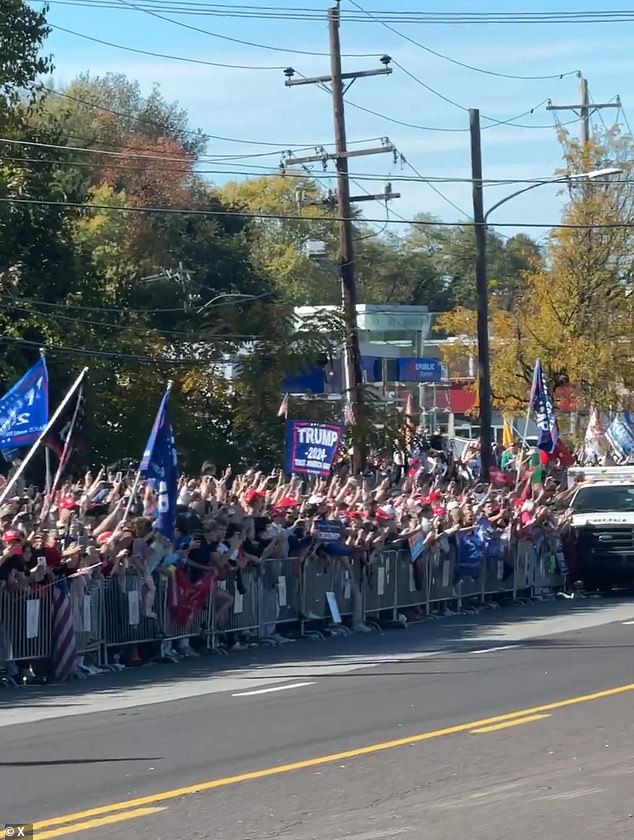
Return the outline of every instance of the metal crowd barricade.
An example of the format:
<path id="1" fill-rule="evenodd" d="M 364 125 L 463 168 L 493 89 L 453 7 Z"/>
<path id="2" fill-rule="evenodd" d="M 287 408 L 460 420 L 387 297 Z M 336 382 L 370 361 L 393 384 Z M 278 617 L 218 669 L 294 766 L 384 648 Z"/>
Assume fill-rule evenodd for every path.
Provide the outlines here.
<path id="1" fill-rule="evenodd" d="M 389 619 L 396 620 L 397 570 L 397 550 L 387 550 L 376 556 L 375 560 L 366 571 L 364 594 L 365 601 L 364 608 L 366 619 L 371 618 L 379 619 L 381 613 L 389 612 Z"/>
<path id="2" fill-rule="evenodd" d="M 301 561 L 293 558 L 269 560 L 257 568 L 235 571 L 227 581 L 216 584 L 230 596 L 229 606 L 220 615 L 218 594 L 214 591 L 184 629 L 171 620 L 169 605 L 170 586 L 165 578 L 158 577 L 153 606 L 145 582 L 138 575 L 120 575 L 103 580 L 75 579 L 71 585 L 71 604 L 78 655 L 92 654 L 100 665 L 110 652 L 124 646 L 202 636 L 213 647 L 218 646 L 221 634 L 236 634 L 258 642 L 277 635 L 278 629 L 299 630 L 300 634 L 319 636 L 319 626 L 334 621 L 328 598 L 333 595 L 342 621 L 354 627 L 365 618 L 380 621 L 397 619 L 400 611 L 420 610 L 429 613 L 434 605 L 476 597 L 487 599 L 505 594 L 513 598 L 557 589 L 565 583 L 558 559 L 559 545 L 555 537 L 538 545 L 529 540 L 519 540 L 506 551 L 483 557 L 477 579 L 460 578 L 454 545 L 448 552 L 430 551 L 412 563 L 409 550 L 389 550 L 376 555 L 368 566 L 350 558 L 318 556 Z M 52 656 L 52 587 L 37 585 L 27 591 L 0 591 L 0 669 L 4 662 L 46 660 Z M 154 607 L 156 618 L 145 614 Z M 309 626 L 315 621 L 316 632 Z"/>
<path id="3" fill-rule="evenodd" d="M 279 625 L 296 628 L 301 623 L 302 605 L 302 570 L 301 561 L 296 558 L 286 558 L 279 560 L 269 561 L 272 565 L 271 570 L 266 570 L 261 580 L 263 590 L 269 587 L 263 595 L 263 603 L 267 602 L 268 608 L 266 617 L 263 612 L 260 628 L 262 635 L 266 637 L 276 633 Z"/>
<path id="4" fill-rule="evenodd" d="M 240 635 L 259 635 L 262 600 L 259 573 L 255 570 L 241 570 L 239 578 L 237 574 L 231 576 L 225 581 L 217 582 L 217 589 L 227 593 L 232 600 L 223 616 L 219 616 L 218 599 L 214 590 L 211 594 L 206 612 L 209 617 L 207 625 L 209 631 L 208 636 L 209 642 L 213 648 L 218 647 L 219 635 L 233 633 Z"/>
<path id="5" fill-rule="evenodd" d="M 363 614 L 361 582 L 361 570 L 359 564 L 352 559 L 336 557 L 333 561 L 332 567 L 331 590 L 336 600 L 342 619 L 351 621 L 353 625 L 358 621 L 362 620 Z"/>
<path id="6" fill-rule="evenodd" d="M 396 564 L 396 610 L 404 609 L 423 608 L 427 614 L 429 610 L 429 555 L 425 553 L 412 562 L 410 550 L 402 550 L 397 553 Z"/>
<path id="7" fill-rule="evenodd" d="M 5 591 L 0 593 L 0 634 L 1 638 L 0 663 L 10 661 L 17 662 L 26 660 L 31 661 L 51 658 L 52 652 L 51 617 L 52 588 L 41 586 L 25 592 L 9 592 Z"/>
<path id="8" fill-rule="evenodd" d="M 104 581 L 86 580 L 82 578 L 77 578 L 75 584 L 71 589 L 70 595 L 77 650 L 78 655 L 92 654 L 96 660 L 96 664 L 103 664 L 106 642 L 104 634 Z"/>
<path id="9" fill-rule="evenodd" d="M 521 593 L 531 594 L 534 578 L 534 569 L 537 556 L 537 549 L 534 543 L 528 540 L 521 540 L 516 543 L 515 552 L 515 561 L 514 588 L 513 593 L 515 598 Z"/>
<path id="10" fill-rule="evenodd" d="M 429 602 L 431 604 L 455 600 L 459 597 L 456 585 L 456 553 L 455 546 L 451 544 L 449 552 L 431 551 L 428 555 Z"/>
<path id="11" fill-rule="evenodd" d="M 539 595 L 546 591 L 550 592 L 562 588 L 565 584 L 565 576 L 559 567 L 557 556 L 558 553 L 557 548 L 549 539 L 545 539 L 537 548 L 535 560 L 533 567 L 533 578 L 532 595 Z"/>
<path id="12" fill-rule="evenodd" d="M 513 593 L 515 586 L 515 559 L 514 552 L 510 549 L 500 556 L 485 556 L 483 563 L 483 597 L 499 595 L 506 593 Z"/>
<path id="13" fill-rule="evenodd" d="M 333 590 L 333 567 L 334 561 L 322 555 L 307 557 L 303 564 L 301 599 L 302 607 L 301 611 L 302 617 L 302 623 L 316 621 L 322 622 L 330 618 L 327 594 Z"/>
<path id="14" fill-rule="evenodd" d="M 158 584 L 155 602 L 155 609 L 159 617 L 158 619 L 147 617 L 144 610 L 142 579 L 134 575 L 116 575 L 104 580 L 102 606 L 104 619 L 103 626 L 105 647 L 118 647 L 154 641 L 161 637 L 160 617 L 165 614 L 166 592 L 164 584 Z"/>

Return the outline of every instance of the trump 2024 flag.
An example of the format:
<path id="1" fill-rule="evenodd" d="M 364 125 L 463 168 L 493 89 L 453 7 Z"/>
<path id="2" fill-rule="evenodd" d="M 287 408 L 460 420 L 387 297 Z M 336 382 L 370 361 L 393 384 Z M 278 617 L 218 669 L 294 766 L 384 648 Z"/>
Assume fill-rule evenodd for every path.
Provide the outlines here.
<path id="1" fill-rule="evenodd" d="M 0 449 L 7 450 L 32 445 L 46 427 L 48 422 L 48 375 L 45 361 L 41 357 L 36 363 L 0 400 Z"/>
<path id="2" fill-rule="evenodd" d="M 537 359 L 534 370 L 529 407 L 534 411 L 537 429 L 537 447 L 550 455 L 555 451 L 559 437 L 558 428 L 555 416 L 553 401 L 544 376 L 541 362 Z"/>
<path id="3" fill-rule="evenodd" d="M 170 540 L 173 536 L 176 516 L 177 491 L 178 487 L 177 455 L 169 405 L 170 390 L 169 386 L 161 401 L 139 469 L 141 475 L 148 479 L 154 480 L 158 488 L 156 530 Z"/>

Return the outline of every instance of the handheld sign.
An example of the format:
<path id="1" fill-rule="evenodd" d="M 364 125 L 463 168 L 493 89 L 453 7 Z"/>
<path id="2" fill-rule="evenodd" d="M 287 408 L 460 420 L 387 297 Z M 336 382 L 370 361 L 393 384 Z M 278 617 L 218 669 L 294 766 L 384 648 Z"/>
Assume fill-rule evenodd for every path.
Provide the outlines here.
<path id="1" fill-rule="evenodd" d="M 418 531 L 410 536 L 408 540 L 411 558 L 411 561 L 414 562 L 421 556 L 424 550 L 425 535 L 420 531 Z"/>
<path id="2" fill-rule="evenodd" d="M 316 520 L 314 524 L 316 533 L 320 541 L 326 543 L 337 543 L 341 541 L 343 537 L 343 523 L 339 520 L 329 520 L 324 519 L 320 520 Z"/>
<path id="3" fill-rule="evenodd" d="M 304 421 L 288 420 L 287 424 L 286 437 L 286 472 L 293 474 L 311 474 L 319 476 L 328 476 L 330 472 L 344 434 L 344 426 L 330 423 L 316 423 Z"/>

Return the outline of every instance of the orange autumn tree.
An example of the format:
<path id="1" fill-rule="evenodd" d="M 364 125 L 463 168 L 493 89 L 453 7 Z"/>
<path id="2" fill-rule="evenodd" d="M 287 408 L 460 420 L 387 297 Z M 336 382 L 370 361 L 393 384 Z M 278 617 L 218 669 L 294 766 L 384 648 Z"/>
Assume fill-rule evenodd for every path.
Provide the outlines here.
<path id="1" fill-rule="evenodd" d="M 568 142 L 564 172 L 586 172 L 618 167 L 623 173 L 570 183 L 570 198 L 562 217 L 561 226 L 550 232 L 544 264 L 524 274 L 524 286 L 512 312 L 505 311 L 492 295 L 490 303 L 491 381 L 495 407 L 512 411 L 526 404 L 535 358 L 540 358 L 551 386 L 572 385 L 584 406 L 619 406 L 634 388 L 634 340 L 632 336 L 634 260 L 634 192 L 631 177 L 634 141 L 615 128 L 582 149 L 576 142 Z M 462 307 L 438 318 L 437 328 L 457 338 L 445 354 L 450 368 L 460 354 L 474 353 L 476 311 Z"/>

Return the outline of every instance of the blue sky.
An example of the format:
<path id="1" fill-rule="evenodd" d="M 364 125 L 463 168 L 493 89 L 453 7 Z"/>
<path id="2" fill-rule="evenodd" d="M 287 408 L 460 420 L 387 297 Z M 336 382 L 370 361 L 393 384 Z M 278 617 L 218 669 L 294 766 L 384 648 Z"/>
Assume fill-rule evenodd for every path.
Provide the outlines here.
<path id="1" fill-rule="evenodd" d="M 511 125 L 492 126 L 482 132 L 484 177 L 502 179 L 548 177 L 562 164 L 553 115 L 541 103 L 550 98 L 558 105 L 578 102 L 576 76 L 538 80 L 505 79 L 465 69 L 432 55 L 369 19 L 343 22 L 341 35 L 343 53 L 390 54 L 398 65 L 391 76 L 357 80 L 347 96 L 352 102 L 402 121 L 432 128 L 468 129 L 468 114 L 461 108 L 478 107 L 484 115 L 506 121 L 540 106 Z M 243 164 L 278 166 L 277 150 L 299 146 L 313 147 L 333 140 L 330 98 L 320 89 L 309 86 L 285 88 L 282 70 L 238 70 L 139 55 L 94 43 L 54 29 L 47 46 L 54 56 L 56 85 L 65 85 L 80 72 L 119 72 L 139 81 L 145 92 L 158 82 L 166 98 L 178 101 L 189 111 L 192 127 L 245 142 L 208 141 L 208 155 L 252 155 L 273 151 L 269 157 L 244 159 Z M 326 9 L 333 3 L 320 0 L 244 0 L 241 4 L 324 10 L 324 20 L 250 20 L 229 16 L 180 14 L 174 11 L 183 0 L 171 0 L 165 16 L 225 37 L 325 55 L 306 55 L 247 46 L 184 28 L 129 7 L 135 0 L 91 0 L 89 8 L 51 1 L 49 23 L 125 46 L 211 62 L 293 68 L 307 76 L 328 74 Z M 620 95 L 625 113 L 634 126 L 634 58 L 631 50 L 633 23 L 468 24 L 395 24 L 396 29 L 436 51 L 489 71 L 526 76 L 557 75 L 580 69 L 589 80 L 591 98 L 602 103 Z M 411 128 L 347 107 L 348 139 L 352 143 L 386 136 L 424 177 L 470 178 L 469 131 L 440 131 Z M 413 176 L 411 169 L 394 164 L 390 154 L 358 159 L 351 164 L 351 173 L 376 177 L 358 182 L 367 190 L 380 193 L 389 177 L 403 197 L 390 205 L 406 219 L 423 210 L 451 223 L 466 218 L 425 183 L 397 182 L 398 176 Z M 555 186 L 544 186 L 500 208 L 490 222 L 544 227 L 528 232 L 539 239 L 559 217 L 564 198 Z M 555 0 L 555 8 L 546 0 L 432 0 L 424 3 L 424 11 L 603 11 L 600 0 Z M 446 197 L 469 214 L 472 208 L 469 183 L 436 184 Z M 421 11 L 422 0 L 360 0 L 365 10 Z M 380 66 L 376 57 L 345 57 L 344 70 L 369 69 Z M 488 187 L 484 206 L 490 206 L 515 188 L 508 185 Z M 377 203 L 363 205 L 367 216 L 383 220 L 386 211 Z M 415 81 L 405 71 L 457 104 L 450 104 Z M 623 115 L 615 109 L 602 113 L 607 123 Z M 609 8 L 627 10 L 631 4 L 610 0 Z M 356 8 L 349 0 L 341 0 L 342 15 Z M 575 119 L 571 112 L 562 112 L 561 121 Z M 155 9 L 164 8 L 169 0 L 156 0 Z M 213 179 L 218 183 L 233 176 L 219 175 Z M 240 4 L 224 2 L 235 11 Z M 99 1 L 117 8 L 98 7 Z M 509 235 L 515 228 L 499 228 Z M 234 163 L 217 168 L 235 169 Z"/>

